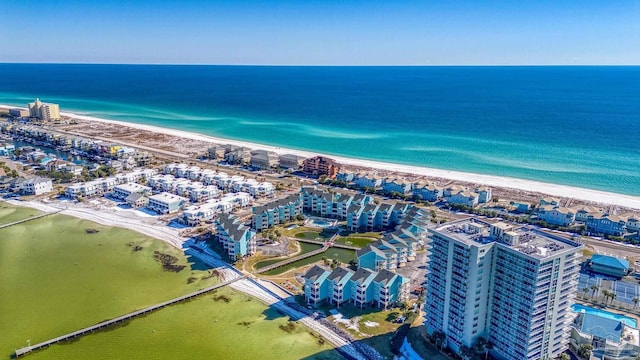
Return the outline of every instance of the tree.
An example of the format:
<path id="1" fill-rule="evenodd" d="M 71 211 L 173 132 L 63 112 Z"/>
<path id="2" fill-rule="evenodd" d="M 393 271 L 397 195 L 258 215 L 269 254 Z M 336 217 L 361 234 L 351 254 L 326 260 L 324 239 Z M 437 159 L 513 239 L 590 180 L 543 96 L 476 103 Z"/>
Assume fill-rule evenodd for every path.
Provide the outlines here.
<path id="1" fill-rule="evenodd" d="M 584 296 L 586 299 L 586 296 L 590 289 L 588 288 L 590 287 L 584 287 L 582 290 L 583 294 L 584 292 Z"/>
<path id="2" fill-rule="evenodd" d="M 296 220 L 299 221 L 303 221 L 305 220 L 305 216 L 302 214 L 297 214 L 295 217 Z"/>
<path id="3" fill-rule="evenodd" d="M 597 292 L 598 292 L 599 288 L 598 286 L 594 284 L 595 285 L 591 285 L 590 287 L 592 294 L 592 300 L 594 296 Z"/>
<path id="4" fill-rule="evenodd" d="M 635 309 L 640 301 L 640 298 L 636 297 L 635 296 L 632 300 L 634 304 L 634 309 Z"/>
<path id="5" fill-rule="evenodd" d="M 581 358 L 588 359 L 592 350 L 593 350 L 593 346 L 589 344 L 581 344 L 578 350 L 578 354 Z"/>
<path id="6" fill-rule="evenodd" d="M 566 353 L 562 353 L 556 358 L 559 360 L 569 360 L 571 359 L 569 355 Z"/>

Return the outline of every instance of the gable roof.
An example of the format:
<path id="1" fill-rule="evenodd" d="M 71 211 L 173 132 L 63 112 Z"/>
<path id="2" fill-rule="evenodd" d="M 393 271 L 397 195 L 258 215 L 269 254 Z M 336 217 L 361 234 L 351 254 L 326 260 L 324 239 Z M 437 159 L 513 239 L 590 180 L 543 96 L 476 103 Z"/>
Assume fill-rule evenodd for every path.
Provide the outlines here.
<path id="1" fill-rule="evenodd" d="M 306 272 L 303 277 L 313 282 L 316 282 L 323 274 L 328 273 L 329 273 L 329 270 L 323 267 L 316 265 Z"/>
<path id="2" fill-rule="evenodd" d="M 397 274 L 394 273 L 386 269 L 382 269 L 374 279 L 373 281 L 377 283 L 381 283 L 385 287 L 389 285 L 397 275 Z"/>
<path id="3" fill-rule="evenodd" d="M 331 273 L 328 277 L 327 279 L 335 282 L 338 283 L 342 282 L 344 280 L 348 280 L 354 273 L 353 271 L 342 267 L 336 267 Z"/>

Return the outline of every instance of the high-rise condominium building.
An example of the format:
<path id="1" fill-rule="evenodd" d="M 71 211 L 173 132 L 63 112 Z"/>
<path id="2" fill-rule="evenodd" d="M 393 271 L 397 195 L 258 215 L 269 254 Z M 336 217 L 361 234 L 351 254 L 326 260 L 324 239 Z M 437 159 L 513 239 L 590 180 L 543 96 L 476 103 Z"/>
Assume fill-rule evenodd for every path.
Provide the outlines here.
<path id="1" fill-rule="evenodd" d="M 60 113 L 58 104 L 45 103 L 41 102 L 37 97 L 34 103 L 28 103 L 29 112 L 29 116 L 41 119 L 45 121 L 56 120 L 60 119 Z"/>
<path id="2" fill-rule="evenodd" d="M 492 224 L 474 219 L 463 219 L 439 227 L 430 231 L 430 251 L 427 276 L 425 311 L 425 325 L 429 334 L 444 332 L 446 344 L 455 352 L 460 353 L 464 346 L 472 348 L 480 337 L 490 341 L 493 346 L 491 352 L 496 358 L 512 360 L 533 360 L 553 358 L 566 349 L 569 341 L 571 321 L 574 317 L 571 307 L 576 292 L 581 244 L 532 229 L 499 222 Z"/>

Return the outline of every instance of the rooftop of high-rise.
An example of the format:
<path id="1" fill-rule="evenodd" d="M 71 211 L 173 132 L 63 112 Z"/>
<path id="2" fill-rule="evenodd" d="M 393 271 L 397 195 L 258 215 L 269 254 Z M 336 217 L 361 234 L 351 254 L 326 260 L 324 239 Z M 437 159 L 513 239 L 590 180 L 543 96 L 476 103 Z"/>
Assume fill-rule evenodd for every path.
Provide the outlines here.
<path id="1" fill-rule="evenodd" d="M 440 233 L 450 238 L 469 245 L 484 245 L 492 243 L 498 243 L 513 249 L 529 256 L 541 260 L 565 252 L 573 251 L 583 245 L 560 236 L 540 231 L 531 227 L 503 222 L 491 223 L 475 218 L 466 218 L 460 220 L 454 221 L 430 230 L 431 232 Z"/>

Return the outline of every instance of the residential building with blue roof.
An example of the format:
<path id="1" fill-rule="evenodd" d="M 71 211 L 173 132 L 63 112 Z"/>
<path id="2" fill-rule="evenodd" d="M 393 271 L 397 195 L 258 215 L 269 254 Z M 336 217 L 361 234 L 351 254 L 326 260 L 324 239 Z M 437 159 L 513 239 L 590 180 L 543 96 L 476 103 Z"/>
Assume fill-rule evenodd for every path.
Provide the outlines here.
<path id="1" fill-rule="evenodd" d="M 626 259 L 622 259 L 611 256 L 604 255 L 594 254 L 590 260 L 588 264 L 591 271 L 602 274 L 621 278 L 629 274 L 630 270 L 629 263 Z"/>

